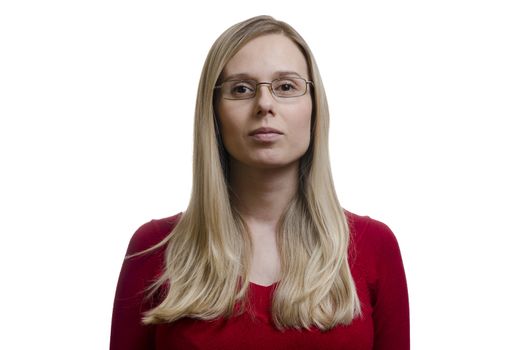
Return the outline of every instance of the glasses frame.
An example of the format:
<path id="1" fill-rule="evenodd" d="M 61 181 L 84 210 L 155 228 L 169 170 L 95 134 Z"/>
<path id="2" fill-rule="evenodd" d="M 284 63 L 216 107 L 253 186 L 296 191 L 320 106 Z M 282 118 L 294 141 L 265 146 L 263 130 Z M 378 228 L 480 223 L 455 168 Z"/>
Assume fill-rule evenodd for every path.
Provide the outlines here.
<path id="1" fill-rule="evenodd" d="M 310 84 L 313 89 L 314 84 L 312 80 L 307 80 L 301 77 L 296 76 L 294 77 L 283 77 L 275 79 L 269 82 L 259 82 L 253 79 L 235 79 L 227 80 L 218 85 L 215 86 L 214 89 L 221 89 L 225 83 L 232 82 L 238 82 L 236 81 L 245 82 L 255 82 L 255 91 L 251 96 L 242 98 L 228 98 L 222 95 L 222 99 L 233 100 L 246 100 L 254 98 L 257 94 L 259 86 L 262 85 L 267 85 L 270 92 L 275 98 L 284 99 L 295 98 L 303 96 L 308 92 L 308 85 Z M 303 94 L 294 96 L 277 96 L 272 88 L 272 84 L 276 81 L 283 80 L 288 78 L 293 79 L 299 79 L 305 81 L 305 90 Z"/>

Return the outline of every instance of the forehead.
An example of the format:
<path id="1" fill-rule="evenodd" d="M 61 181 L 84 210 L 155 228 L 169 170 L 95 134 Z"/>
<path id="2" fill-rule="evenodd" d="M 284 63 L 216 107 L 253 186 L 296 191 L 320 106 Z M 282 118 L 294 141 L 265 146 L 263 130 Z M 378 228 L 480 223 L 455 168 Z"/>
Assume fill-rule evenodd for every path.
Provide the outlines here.
<path id="1" fill-rule="evenodd" d="M 297 45 L 289 38 L 281 34 L 271 34 L 258 37 L 250 41 L 246 44 L 229 60 L 224 69 L 222 75 L 226 80 L 231 76 L 244 74 L 255 78 L 261 80 L 271 79 L 280 72 L 295 72 L 304 77 L 309 79 L 306 59 Z"/>

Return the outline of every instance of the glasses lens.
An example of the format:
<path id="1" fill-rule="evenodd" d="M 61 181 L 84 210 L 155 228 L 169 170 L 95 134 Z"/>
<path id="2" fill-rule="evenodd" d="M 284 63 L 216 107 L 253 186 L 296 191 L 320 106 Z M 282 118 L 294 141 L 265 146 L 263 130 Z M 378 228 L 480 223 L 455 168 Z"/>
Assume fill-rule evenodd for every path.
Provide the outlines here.
<path id="1" fill-rule="evenodd" d="M 272 82 L 272 88 L 275 95 L 279 97 L 295 97 L 304 95 L 306 92 L 306 82 L 304 79 L 291 77 L 293 78 L 283 78 L 277 79 Z"/>

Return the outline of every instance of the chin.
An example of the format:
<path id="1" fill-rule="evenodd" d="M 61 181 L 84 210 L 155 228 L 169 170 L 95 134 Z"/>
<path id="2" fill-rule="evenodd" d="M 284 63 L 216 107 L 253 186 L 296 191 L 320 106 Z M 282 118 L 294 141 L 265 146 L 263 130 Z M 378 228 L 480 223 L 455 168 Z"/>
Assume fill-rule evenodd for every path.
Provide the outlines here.
<path id="1" fill-rule="evenodd" d="M 256 168 L 265 169 L 278 169 L 292 166 L 297 164 L 300 160 L 300 158 L 296 158 L 294 159 L 277 159 L 269 160 L 271 159 L 263 160 L 255 160 L 247 164 L 248 166 Z"/>
<path id="2" fill-rule="evenodd" d="M 241 166 L 246 167 L 258 169 L 277 169 L 289 167 L 293 166 L 298 164 L 303 154 L 289 154 L 287 155 L 283 154 L 279 154 L 282 152 L 261 152 L 263 153 L 239 155 L 236 157 L 230 156 L 232 163 L 240 163 Z"/>

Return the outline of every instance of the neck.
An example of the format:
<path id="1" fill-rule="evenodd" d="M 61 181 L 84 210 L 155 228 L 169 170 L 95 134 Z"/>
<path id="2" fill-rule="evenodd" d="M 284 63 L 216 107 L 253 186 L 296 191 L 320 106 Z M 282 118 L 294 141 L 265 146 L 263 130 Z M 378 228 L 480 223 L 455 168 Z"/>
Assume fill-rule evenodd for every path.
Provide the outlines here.
<path id="1" fill-rule="evenodd" d="M 236 161 L 231 158 L 230 169 L 230 185 L 232 193 L 234 206 L 239 212 L 247 223 L 251 225 L 252 223 L 275 227 L 287 206 L 295 195 L 298 187 L 298 162 L 296 162 L 284 167 L 271 169 L 260 169 L 249 167 Z"/>

